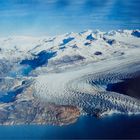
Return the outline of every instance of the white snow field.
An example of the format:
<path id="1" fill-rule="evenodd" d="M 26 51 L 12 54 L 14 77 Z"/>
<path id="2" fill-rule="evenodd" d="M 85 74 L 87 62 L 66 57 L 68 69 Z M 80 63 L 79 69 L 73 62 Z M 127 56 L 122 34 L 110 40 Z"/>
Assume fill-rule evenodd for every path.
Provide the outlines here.
<path id="1" fill-rule="evenodd" d="M 115 83 L 122 80 L 122 79 L 134 77 L 140 70 L 140 30 L 122 30 L 106 32 L 88 30 L 80 33 L 69 33 L 52 37 L 26 37 L 24 36 L 18 37 L 0 38 L 0 77 L 4 78 L 8 77 L 17 78 L 17 77 L 29 79 L 34 79 L 32 84 L 35 92 L 33 93 L 34 97 L 49 103 L 54 103 L 58 105 L 70 105 L 75 106 L 80 108 L 83 113 L 95 114 L 98 113 L 101 115 L 113 113 L 140 114 L 140 103 L 139 99 L 138 99 L 121 94 L 109 91 L 106 90 L 107 84 L 111 83 Z"/>

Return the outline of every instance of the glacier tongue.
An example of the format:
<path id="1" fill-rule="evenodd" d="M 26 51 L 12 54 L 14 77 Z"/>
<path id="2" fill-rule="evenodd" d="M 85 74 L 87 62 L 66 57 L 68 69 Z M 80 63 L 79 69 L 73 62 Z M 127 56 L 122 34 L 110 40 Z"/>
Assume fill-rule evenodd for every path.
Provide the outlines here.
<path id="1" fill-rule="evenodd" d="M 22 82 L 31 80 L 33 82 L 30 83 L 32 88 L 27 92 L 23 89 L 23 94 L 17 94 L 17 97 L 13 103 L 26 99 L 26 100 L 34 98 L 49 103 L 54 103 L 58 105 L 71 105 L 79 108 L 86 113 L 103 115 L 113 112 L 117 113 L 138 114 L 140 113 L 140 100 L 113 92 L 106 91 L 106 85 L 126 78 L 131 78 L 133 74 L 140 71 L 140 40 L 139 38 L 140 30 L 122 30 L 106 32 L 88 30 L 80 33 L 69 33 L 52 37 L 32 37 L 18 36 L 7 38 L 0 38 L 0 82 L 3 83 L 8 80 L 7 84 L 2 84 L 0 87 L 0 99 L 5 91 L 9 93 L 7 90 L 11 88 L 16 92 L 15 87 L 20 88 Z M 11 85 L 9 79 L 13 79 L 14 86 Z M 4 105 L 6 104 L 0 103 L 0 107 L 6 106 Z M 15 84 L 18 78 L 19 83 Z M 10 103 L 6 105 L 10 106 Z M 29 95 L 26 94 L 29 92 Z"/>
<path id="2" fill-rule="evenodd" d="M 116 82 L 119 80 L 133 77 L 133 73 L 135 73 L 139 72 L 140 68 L 139 59 L 139 52 L 137 53 L 132 51 L 129 55 L 121 59 L 118 59 L 119 57 L 113 59 L 105 60 L 95 63 L 77 68 L 76 70 L 74 69 L 63 72 L 58 73 L 54 73 L 44 74 L 37 77 L 36 76 L 34 86 L 36 93 L 35 91 L 35 96 L 47 102 L 64 105 L 70 105 L 77 106 L 87 113 L 96 113 L 97 109 L 101 116 L 102 115 L 111 112 L 115 112 L 130 114 L 139 114 L 140 112 L 140 101 L 137 99 L 124 95 L 112 92 L 108 92 L 102 84 L 103 83 L 106 85 L 111 82 Z M 107 62 L 107 66 L 103 65 Z M 138 63 L 139 65 L 136 64 Z"/>

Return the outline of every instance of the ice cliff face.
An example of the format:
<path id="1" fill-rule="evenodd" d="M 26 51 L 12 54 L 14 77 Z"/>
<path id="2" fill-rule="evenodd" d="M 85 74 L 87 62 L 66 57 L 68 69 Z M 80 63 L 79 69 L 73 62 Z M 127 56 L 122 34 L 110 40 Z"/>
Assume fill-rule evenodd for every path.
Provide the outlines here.
<path id="1" fill-rule="evenodd" d="M 24 123 L 27 119 L 29 123 L 46 123 L 59 124 L 57 121 L 63 122 L 63 120 L 68 119 L 66 123 L 70 123 L 69 119 L 75 120 L 79 113 L 79 111 L 86 113 L 97 115 L 109 114 L 111 112 L 116 112 L 130 114 L 140 114 L 140 104 L 139 100 L 128 96 L 109 91 L 106 91 L 107 84 L 117 82 L 123 79 L 130 78 L 140 71 L 140 38 L 139 40 L 140 30 L 122 30 L 106 32 L 88 30 L 80 33 L 69 33 L 52 37 L 33 37 L 17 36 L 6 38 L 0 38 L 0 112 L 1 116 L 0 119 L 1 124 L 11 124 Z M 23 120 L 19 114 L 20 110 L 20 103 L 24 105 L 25 110 L 31 110 L 28 112 L 23 109 L 21 113 L 25 114 Z M 38 117 L 45 113 L 49 112 L 44 118 Z M 72 111 L 73 115 L 69 118 L 67 118 Z M 12 114 L 15 116 L 16 120 L 11 118 Z M 33 109 L 33 111 L 30 116 L 29 112 Z M 61 121 L 57 116 L 62 117 Z M 44 112 L 37 111 L 39 110 L 44 110 Z M 38 104 L 38 108 L 36 108 L 36 104 Z M 56 113 L 49 113 L 53 111 Z M 52 120 L 49 120 L 51 116 Z M 61 116 L 64 115 L 64 118 Z"/>

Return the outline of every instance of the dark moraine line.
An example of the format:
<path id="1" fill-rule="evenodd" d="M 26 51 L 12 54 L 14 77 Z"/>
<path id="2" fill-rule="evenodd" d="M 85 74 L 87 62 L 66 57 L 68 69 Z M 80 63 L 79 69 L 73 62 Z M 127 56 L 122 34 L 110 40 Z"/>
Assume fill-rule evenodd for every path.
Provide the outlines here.
<path id="1" fill-rule="evenodd" d="M 140 74 L 139 76 L 129 79 L 125 79 L 121 82 L 116 83 L 108 84 L 106 89 L 107 91 L 111 91 L 127 95 L 133 97 L 140 99 Z"/>

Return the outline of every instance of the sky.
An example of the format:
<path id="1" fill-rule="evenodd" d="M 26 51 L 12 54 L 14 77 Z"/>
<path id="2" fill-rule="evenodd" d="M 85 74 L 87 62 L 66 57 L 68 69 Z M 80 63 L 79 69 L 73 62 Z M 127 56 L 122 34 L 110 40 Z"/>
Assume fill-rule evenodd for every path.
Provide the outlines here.
<path id="1" fill-rule="evenodd" d="M 68 32 L 80 32 L 84 30 L 91 29 L 95 30 L 97 29 L 105 31 L 109 30 L 120 29 L 140 29 L 140 0 L 0 0 L 0 36 L 21 35 L 31 35 L 35 36 L 52 35 L 62 34 Z"/>

